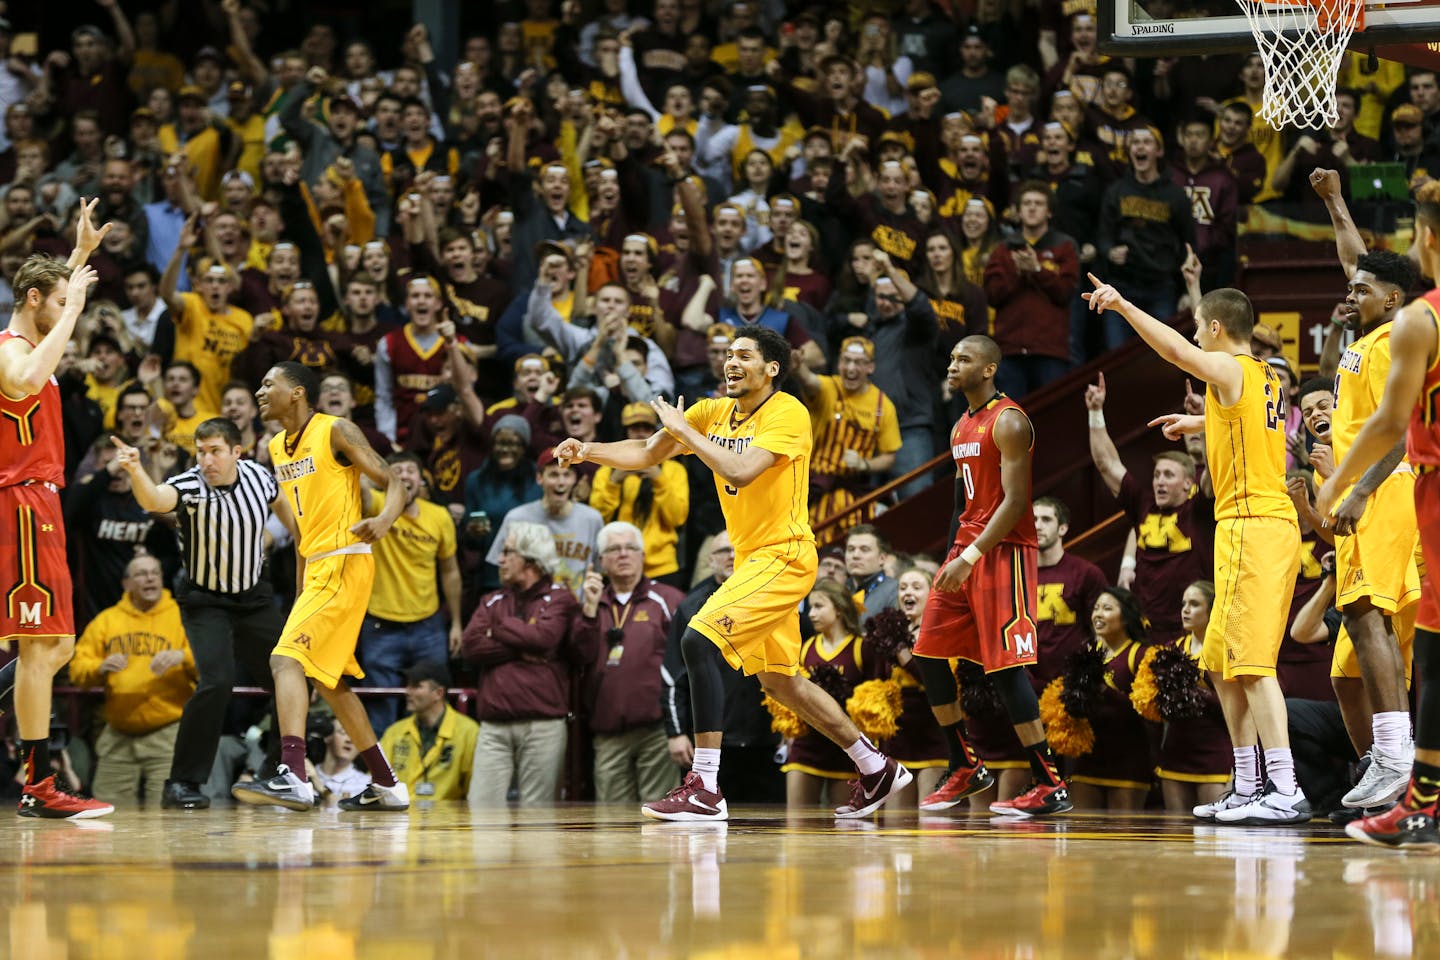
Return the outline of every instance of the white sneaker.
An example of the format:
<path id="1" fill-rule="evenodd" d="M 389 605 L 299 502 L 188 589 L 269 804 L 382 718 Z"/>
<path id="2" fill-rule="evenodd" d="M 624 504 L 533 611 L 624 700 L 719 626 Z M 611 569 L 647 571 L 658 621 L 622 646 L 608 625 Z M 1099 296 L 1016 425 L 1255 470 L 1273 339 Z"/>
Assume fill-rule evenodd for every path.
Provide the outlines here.
<path id="1" fill-rule="evenodd" d="M 295 774 L 283 763 L 277 766 L 276 776 L 264 781 L 256 780 L 235 784 L 231 791 L 233 797 L 242 802 L 258 805 L 276 805 L 298 811 L 312 810 L 316 805 L 316 793 L 308 780 Z"/>
<path id="2" fill-rule="evenodd" d="M 338 806 L 341 811 L 372 811 L 399 812 L 408 810 L 410 803 L 407 785 L 401 781 L 390 787 L 381 786 L 372 782 L 360 794 L 340 800 Z"/>
<path id="3" fill-rule="evenodd" d="M 1232 789 L 1223 794 L 1220 798 L 1214 801 L 1197 805 L 1192 810 L 1193 817 L 1206 821 L 1215 821 L 1219 812 L 1225 810 L 1233 809 L 1249 803 L 1255 799 L 1256 795 L 1250 794 L 1239 794 Z"/>
<path id="4" fill-rule="evenodd" d="M 1342 805 L 1352 808 L 1361 808 L 1379 806 L 1398 800 L 1408 786 L 1413 764 L 1413 744 L 1399 756 L 1393 756 L 1374 749 L 1370 752 L 1371 762 L 1360 780 L 1342 799 Z"/>
<path id="5" fill-rule="evenodd" d="M 1273 783 L 1267 781 L 1261 794 L 1240 806 L 1218 811 L 1215 818 L 1217 823 L 1246 826 L 1264 826 L 1302 823 L 1311 819 L 1312 813 L 1310 804 L 1298 787 L 1294 794 L 1286 795 L 1277 791 Z"/>

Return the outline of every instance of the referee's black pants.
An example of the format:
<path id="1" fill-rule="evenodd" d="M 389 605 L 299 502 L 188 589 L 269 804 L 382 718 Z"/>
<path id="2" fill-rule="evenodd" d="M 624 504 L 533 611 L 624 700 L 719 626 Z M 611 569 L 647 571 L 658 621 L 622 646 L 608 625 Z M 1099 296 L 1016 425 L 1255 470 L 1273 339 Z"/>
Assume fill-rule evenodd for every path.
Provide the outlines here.
<path id="1" fill-rule="evenodd" d="M 192 584 L 182 571 L 176 590 L 182 621 L 199 674 L 198 686 L 182 712 L 171 769 L 171 779 L 199 785 L 209 780 L 237 673 L 243 673 L 247 680 L 271 688 L 269 658 L 283 627 L 284 617 L 273 601 L 273 589 L 267 576 L 254 587 L 239 594 L 214 593 Z"/>

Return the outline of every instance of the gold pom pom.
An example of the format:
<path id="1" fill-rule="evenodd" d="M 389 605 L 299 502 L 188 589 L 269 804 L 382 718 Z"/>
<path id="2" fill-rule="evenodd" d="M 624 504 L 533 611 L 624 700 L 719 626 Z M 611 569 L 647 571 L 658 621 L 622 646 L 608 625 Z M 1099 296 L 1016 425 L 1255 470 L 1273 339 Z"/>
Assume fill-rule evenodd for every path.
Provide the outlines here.
<path id="1" fill-rule="evenodd" d="M 876 679 L 859 684 L 846 702 L 846 710 L 862 733 L 873 740 L 885 739 L 894 736 L 898 731 L 898 719 L 902 709 L 902 696 L 899 684 L 893 681 Z"/>
<path id="2" fill-rule="evenodd" d="M 1145 719 L 1155 722 L 1163 722 L 1158 702 L 1159 692 L 1153 668 L 1156 655 L 1160 647 L 1151 647 L 1146 651 L 1136 672 L 1130 695 L 1132 705 L 1138 714 Z"/>
<path id="3" fill-rule="evenodd" d="M 1075 757 L 1083 756 L 1093 750 L 1095 741 L 1093 728 L 1088 719 L 1075 719 L 1065 710 L 1061 697 L 1064 687 L 1064 678 L 1056 678 L 1045 689 L 1040 698 L 1039 704 L 1041 717 L 1048 741 L 1055 752 L 1064 756 Z"/>
<path id="4" fill-rule="evenodd" d="M 767 694 L 763 700 L 763 705 L 770 713 L 772 717 L 771 730 L 787 738 L 791 739 L 803 736 L 809 732 L 808 725 L 792 710 Z"/>

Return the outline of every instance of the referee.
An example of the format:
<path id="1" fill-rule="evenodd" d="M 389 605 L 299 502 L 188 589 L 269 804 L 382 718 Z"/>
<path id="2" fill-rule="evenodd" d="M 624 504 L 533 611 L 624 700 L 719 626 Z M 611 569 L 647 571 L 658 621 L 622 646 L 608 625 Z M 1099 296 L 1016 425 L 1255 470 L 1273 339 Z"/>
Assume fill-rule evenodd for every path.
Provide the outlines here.
<path id="1" fill-rule="evenodd" d="M 237 660 L 250 680 L 270 686 L 269 656 L 278 639 L 283 623 L 265 567 L 264 527 L 271 509 L 284 520 L 289 512 L 272 473 L 252 460 L 242 459 L 242 436 L 230 419 L 213 418 L 202 422 L 194 433 L 197 465 L 157 486 L 142 467 L 139 451 L 115 438 L 120 466 L 130 474 L 137 503 L 151 513 L 176 512 L 181 524 L 183 567 L 175 592 L 200 679 L 182 714 L 171 769 L 161 800 L 164 808 L 205 809 L 211 802 L 199 787 L 209 779 L 237 672 Z"/>

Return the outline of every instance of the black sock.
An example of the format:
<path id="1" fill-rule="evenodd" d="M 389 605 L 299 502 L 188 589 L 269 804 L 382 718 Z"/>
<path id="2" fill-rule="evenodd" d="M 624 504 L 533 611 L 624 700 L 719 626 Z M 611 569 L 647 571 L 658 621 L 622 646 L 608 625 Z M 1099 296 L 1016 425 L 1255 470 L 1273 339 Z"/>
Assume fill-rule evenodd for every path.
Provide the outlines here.
<path id="1" fill-rule="evenodd" d="M 20 753 L 22 762 L 26 764 L 26 772 L 25 785 L 30 786 L 52 775 L 48 738 L 39 740 L 22 740 L 20 744 Z"/>
<path id="2" fill-rule="evenodd" d="M 942 725 L 942 729 L 950 754 L 951 766 L 956 769 L 975 767 L 979 761 L 965 739 L 963 721 L 950 725 Z"/>
<path id="3" fill-rule="evenodd" d="M 1037 783 L 1053 786 L 1060 786 L 1063 782 L 1059 774 L 1048 740 L 1043 739 L 1039 742 L 1025 746 L 1033 776 Z"/>
<path id="4" fill-rule="evenodd" d="M 1435 811 L 1437 800 L 1440 800 L 1440 767 L 1416 760 L 1413 765 L 1412 776 L 1405 804 L 1410 809 Z"/>

